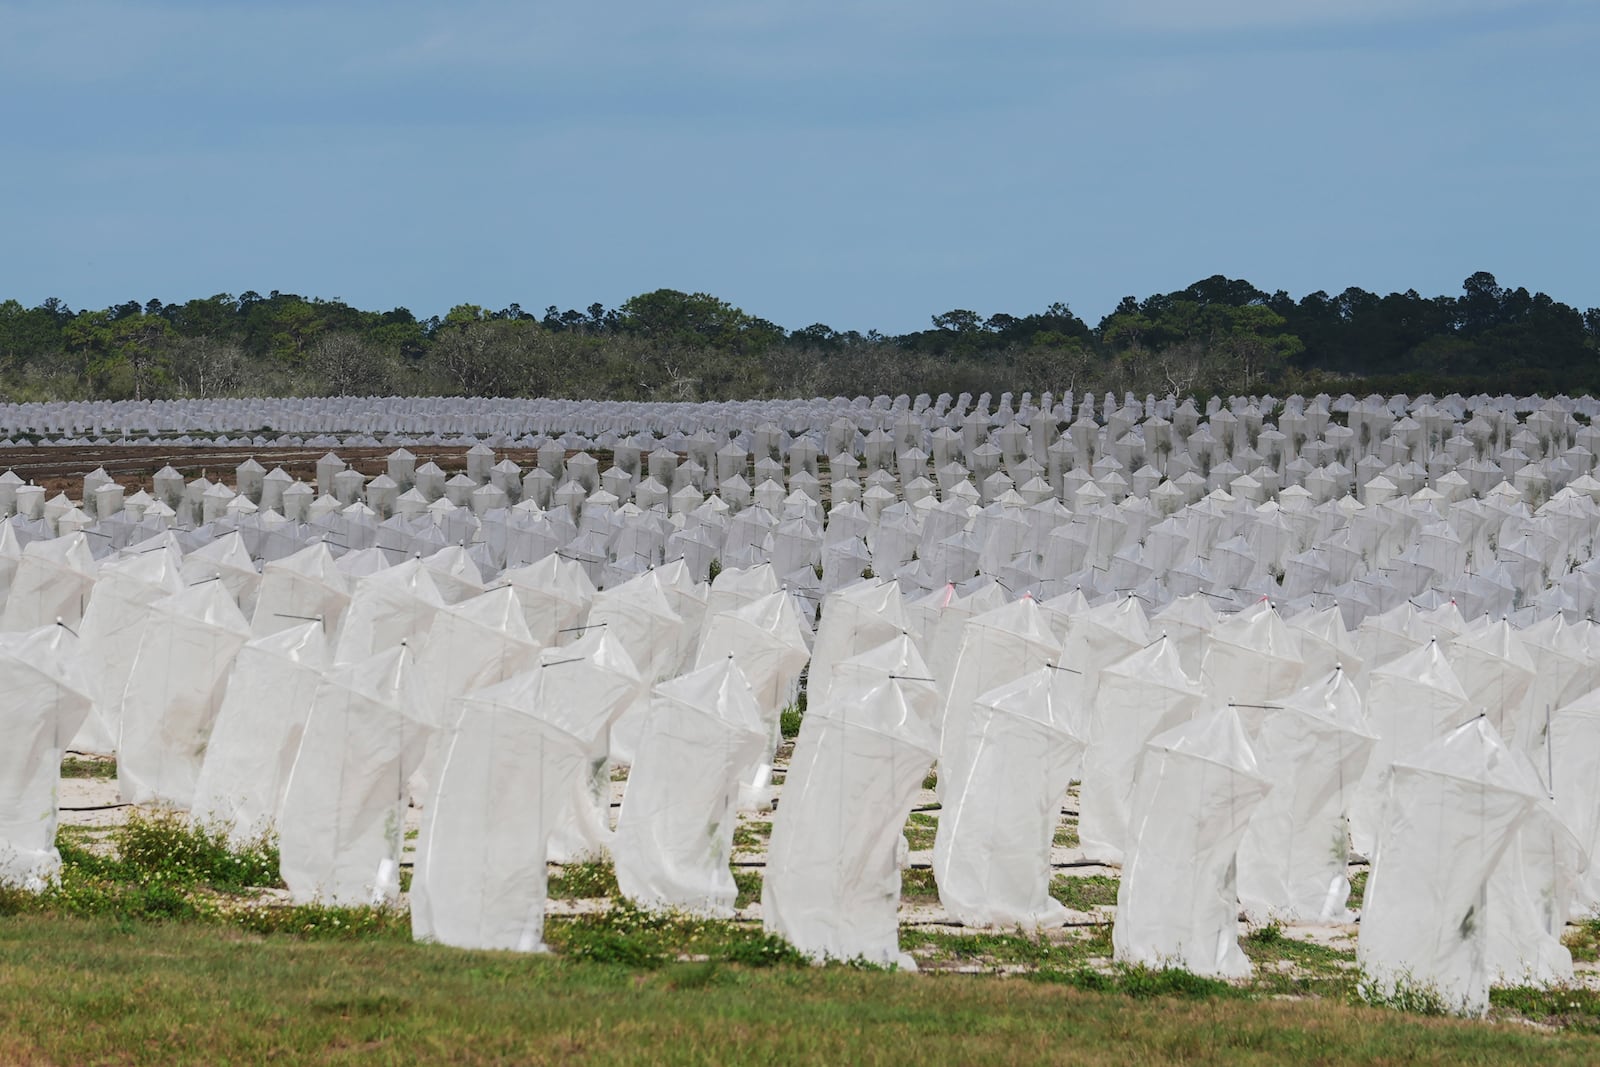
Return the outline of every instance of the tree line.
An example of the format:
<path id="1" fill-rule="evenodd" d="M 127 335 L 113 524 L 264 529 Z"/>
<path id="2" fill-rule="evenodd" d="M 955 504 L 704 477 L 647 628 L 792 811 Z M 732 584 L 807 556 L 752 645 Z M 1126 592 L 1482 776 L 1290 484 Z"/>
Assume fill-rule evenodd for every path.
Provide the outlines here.
<path id="1" fill-rule="evenodd" d="M 1061 302 L 1025 316 L 954 309 L 931 316 L 929 329 L 898 335 L 835 329 L 820 323 L 789 331 L 712 295 L 663 289 L 633 297 L 614 308 L 524 310 L 461 305 L 422 320 L 406 308 L 370 312 L 333 300 L 279 292 L 223 294 L 176 303 L 151 300 L 77 312 L 55 297 L 30 308 L 13 299 L 0 302 L 0 395 L 9 400 L 376 394 L 534 396 L 679 401 L 791 396 L 1083 390 L 1166 394 L 1357 392 L 1600 392 L 1600 308 L 1578 309 L 1479 272 L 1466 279 L 1459 295 L 1377 294 L 1356 288 L 1295 298 L 1218 275 L 1170 293 L 1125 298 L 1092 328 Z"/>

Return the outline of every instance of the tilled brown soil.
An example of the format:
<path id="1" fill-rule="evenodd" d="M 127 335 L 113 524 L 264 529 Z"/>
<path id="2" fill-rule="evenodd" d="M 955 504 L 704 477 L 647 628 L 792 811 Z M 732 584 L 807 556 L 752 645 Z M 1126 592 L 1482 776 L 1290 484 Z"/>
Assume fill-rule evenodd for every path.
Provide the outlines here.
<path id="1" fill-rule="evenodd" d="M 280 465 L 288 474 L 308 482 L 314 479 L 316 462 L 330 450 L 326 448 L 266 448 L 205 446 L 87 447 L 45 447 L 0 448 L 0 471 L 10 469 L 23 479 L 45 487 L 50 496 L 61 491 L 76 499 L 81 493 L 83 476 L 100 466 L 127 490 L 152 489 L 152 475 L 168 464 L 191 479 L 201 476 L 234 484 L 236 467 L 252 456 L 269 471 Z M 467 445 L 408 447 L 417 458 L 417 465 L 431 461 L 450 474 L 465 470 Z M 386 471 L 386 458 L 393 448 L 340 448 L 332 450 L 350 466 L 371 477 Z M 520 465 L 525 472 L 536 466 L 537 452 L 532 449 L 496 450 L 496 462 L 508 458 Z"/>

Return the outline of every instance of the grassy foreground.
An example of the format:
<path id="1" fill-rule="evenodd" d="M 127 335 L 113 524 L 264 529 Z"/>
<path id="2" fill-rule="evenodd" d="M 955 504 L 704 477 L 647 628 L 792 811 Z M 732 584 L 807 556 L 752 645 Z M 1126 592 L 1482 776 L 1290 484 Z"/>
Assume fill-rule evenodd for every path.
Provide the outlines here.
<path id="1" fill-rule="evenodd" d="M 152 923 L 23 914 L 0 921 L 0 1061 L 8 1064 L 400 1063 L 896 1063 L 1265 1064 L 1592 1064 L 1600 1060 L 1600 1038 L 1422 1017 L 1330 1001 L 1271 1001 L 1207 995 L 1141 997 L 1018 978 L 906 974 L 837 967 L 754 967 L 708 961 L 643 968 L 562 958 L 459 951 L 392 940 L 316 941 L 208 924 Z"/>

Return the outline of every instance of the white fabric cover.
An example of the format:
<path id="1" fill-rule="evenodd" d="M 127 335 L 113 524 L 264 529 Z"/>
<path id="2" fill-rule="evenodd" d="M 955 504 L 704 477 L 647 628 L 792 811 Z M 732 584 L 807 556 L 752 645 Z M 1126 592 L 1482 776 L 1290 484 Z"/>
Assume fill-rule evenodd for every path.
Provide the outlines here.
<path id="1" fill-rule="evenodd" d="M 1251 964 L 1239 946 L 1235 862 L 1238 845 L 1253 812 L 1272 785 L 1260 773 L 1237 711 L 1227 705 L 1150 739 L 1146 746 L 1135 784 L 1130 853 L 1122 869 L 1113 934 L 1114 959 L 1154 967 L 1180 967 L 1205 976 L 1240 978 L 1251 974 Z"/>
<path id="2" fill-rule="evenodd" d="M 617 640 L 597 630 L 569 647 L 544 649 L 536 667 L 454 700 L 455 721 L 437 785 L 427 800 L 410 897 L 413 936 L 466 948 L 541 951 L 547 883 L 547 842 L 552 829 L 571 819 L 576 784 L 585 779 L 596 752 L 604 753 L 609 726 L 644 686 Z"/>
<path id="3" fill-rule="evenodd" d="M 729 866 L 741 774 L 762 754 L 769 734 L 750 688 L 731 655 L 655 687 L 641 735 L 639 753 L 630 771 L 612 850 L 619 888 L 624 896 L 644 908 L 676 908 L 723 918 L 733 916 L 736 891 Z"/>
<path id="4" fill-rule="evenodd" d="M 233 531 L 189 553 L 183 560 L 183 574 L 186 584 L 193 584 L 210 579 L 219 580 L 229 591 L 244 617 L 249 620 L 255 612 L 261 577 L 238 531 Z"/>
<path id="5" fill-rule="evenodd" d="M 303 622 L 253 639 L 240 649 L 209 739 L 190 808 L 196 821 L 225 830 L 233 844 L 242 845 L 276 830 L 286 785 L 329 655 L 329 641 L 320 622 Z"/>
<path id="6" fill-rule="evenodd" d="M 510 585 L 517 593 L 531 637 L 545 647 L 575 642 L 579 637 L 595 593 L 595 588 L 581 565 L 552 554 L 533 563 L 504 571 L 499 580 Z"/>
<path id="7" fill-rule="evenodd" d="M 1369 671 L 1366 709 L 1371 729 L 1378 739 L 1363 775 L 1356 799 L 1349 812 L 1354 851 L 1371 857 L 1387 793 L 1386 778 L 1394 761 L 1424 748 L 1475 716 L 1465 693 L 1436 641 L 1430 640 L 1418 648 Z"/>
<path id="8" fill-rule="evenodd" d="M 355 590 L 339 631 L 333 662 L 342 665 L 356 663 L 425 635 L 436 612 L 444 606 L 430 572 L 417 560 L 411 559 L 363 578 Z"/>
<path id="9" fill-rule="evenodd" d="M 1545 768 L 1550 778 L 1548 785 L 1563 821 L 1572 831 L 1590 860 L 1575 890 L 1574 909 L 1583 914 L 1600 914 L 1600 690 L 1593 690 L 1574 700 L 1552 715 L 1545 749 L 1536 760 L 1536 766 Z"/>
<path id="10" fill-rule="evenodd" d="M 1252 817 L 1238 852 L 1238 884 L 1241 903 L 1253 918 L 1312 922 L 1347 921 L 1349 833 L 1346 812 L 1357 794 L 1359 781 L 1376 741 L 1368 729 L 1359 694 L 1346 672 L 1338 668 L 1286 699 L 1281 710 L 1268 715 L 1254 746 L 1260 770 L 1273 788 Z"/>
<path id="11" fill-rule="evenodd" d="M 1511 985 L 1547 985 L 1571 982 L 1575 976 L 1570 950 L 1561 942 L 1572 910 L 1581 872 L 1589 861 L 1587 853 L 1552 801 L 1547 797 L 1540 800 L 1491 874 L 1487 888 L 1488 962 L 1495 983 Z"/>
<path id="12" fill-rule="evenodd" d="M 294 901 L 346 906 L 392 903 L 398 896 L 407 781 L 422 753 L 426 727 L 406 714 L 403 694 L 415 662 L 410 649 L 401 644 L 357 662 L 334 666 L 319 684 L 287 785 L 279 824 L 281 873 Z"/>
<path id="13" fill-rule="evenodd" d="M 902 831 L 919 788 L 936 754 L 939 698 L 936 686 L 926 681 L 927 667 L 909 637 L 903 635 L 855 657 L 836 662 L 829 698 L 808 707 L 786 779 L 783 800 L 775 816 L 762 895 L 763 926 L 814 958 L 856 959 L 915 967 L 898 949 L 899 853 L 904 841 Z"/>
<path id="14" fill-rule="evenodd" d="M 782 740 L 781 715 L 796 693 L 799 679 L 809 660 L 805 629 L 793 607 L 791 598 L 781 591 L 775 591 L 760 598 L 709 616 L 701 639 L 696 667 L 708 666 L 732 656 L 749 684 L 767 732 L 767 741 L 755 762 L 741 773 L 741 807 L 768 806 L 773 759 Z"/>
<path id="15" fill-rule="evenodd" d="M 967 735 L 954 745 L 947 727 L 941 749 L 962 755 L 939 763 L 944 800 L 935 839 L 933 861 L 941 903 L 952 916 L 968 925 L 1018 926 L 1028 931 L 1064 923 L 1067 909 L 1050 896 L 1052 840 L 1072 771 L 1082 754 L 1081 728 L 1072 721 L 1066 701 L 1058 696 L 1054 669 L 1046 665 L 980 696 L 960 727 Z"/>
<path id="16" fill-rule="evenodd" d="M 587 626 L 604 626 L 621 644 L 648 685 L 672 678 L 679 668 L 686 622 L 673 608 L 660 583 L 647 573 L 596 594 L 590 608 Z M 618 762 L 631 764 L 639 751 L 639 739 L 649 707 L 648 696 L 643 696 L 618 719 L 611 730 L 611 757 Z"/>
<path id="17" fill-rule="evenodd" d="M 75 532 L 60 537 L 29 542 L 24 548 L 0 617 L 0 632 L 28 632 L 60 621 L 77 631 L 94 585 L 98 569 L 83 533 Z"/>
<path id="18" fill-rule="evenodd" d="M 1489 878 L 1541 797 L 1541 784 L 1503 743 L 1487 720 L 1480 716 L 1395 762 L 1364 901 L 1357 960 L 1375 991 L 1391 992 L 1406 985 L 1430 989 L 1453 1009 L 1466 1015 L 1486 1012 L 1491 972 L 1487 894 Z"/>
<path id="19" fill-rule="evenodd" d="M 1297 690 L 1304 665 L 1301 656 L 1300 641 L 1264 598 L 1220 622 L 1210 635 L 1203 657 L 1200 682 L 1210 704 L 1233 703 L 1251 737 L 1256 735 L 1262 722 L 1276 703 Z"/>
<path id="20" fill-rule="evenodd" d="M 409 700 L 414 701 L 416 717 L 432 726 L 426 754 L 411 787 L 417 797 L 427 796 L 430 783 L 436 779 L 447 741 L 444 731 L 451 725 L 450 702 L 468 691 L 492 685 L 533 666 L 541 649 L 527 630 L 520 602 L 511 588 L 503 586 L 472 598 L 447 605 L 435 614 L 426 635 L 416 643 L 416 668 Z"/>
<path id="21" fill-rule="evenodd" d="M 321 619 L 327 635 L 336 636 L 344 613 L 350 602 L 350 583 L 339 569 L 325 542 L 316 542 L 285 557 L 265 564 L 252 619 L 252 633 L 258 637 L 301 626 L 310 621 Z"/>
<path id="22" fill-rule="evenodd" d="M 218 581 L 207 581 L 151 603 L 124 693 L 122 725 L 117 749 L 119 790 L 123 801 L 134 804 L 158 804 L 186 810 L 191 805 L 210 733 L 219 711 L 234 658 L 250 636 L 248 624 L 228 590 Z"/>
<path id="23" fill-rule="evenodd" d="M 78 750 L 104 754 L 114 753 L 120 734 L 124 690 L 154 602 L 184 589 L 180 571 L 181 558 L 174 544 L 166 544 L 103 565 L 78 632 L 83 645 L 86 674 L 95 695 L 95 704 L 73 744 Z"/>
<path id="24" fill-rule="evenodd" d="M 0 729 L 6 741 L 0 748 L 0 884 L 17 885 L 34 892 L 42 889 L 61 867 L 55 841 L 58 813 L 57 789 L 63 752 L 89 712 L 92 702 L 87 681 L 79 668 L 79 643 L 64 626 L 53 625 L 24 634 L 0 634 Z"/>
<path id="25" fill-rule="evenodd" d="M 1085 747 L 1079 795 L 1080 814 L 1079 831 L 1081 845 L 1087 857 L 1107 863 L 1120 863 L 1131 842 L 1130 823 L 1136 771 L 1147 740 L 1192 718 L 1203 706 L 1201 688 L 1183 672 L 1175 642 L 1164 636 L 1101 671 L 1097 700 L 1085 712 Z"/>
<path id="26" fill-rule="evenodd" d="M 827 700 L 834 668 L 837 663 L 874 648 L 909 631 L 910 626 L 897 585 L 891 581 L 876 579 L 861 581 L 829 595 L 823 604 L 807 680 L 808 709 Z"/>

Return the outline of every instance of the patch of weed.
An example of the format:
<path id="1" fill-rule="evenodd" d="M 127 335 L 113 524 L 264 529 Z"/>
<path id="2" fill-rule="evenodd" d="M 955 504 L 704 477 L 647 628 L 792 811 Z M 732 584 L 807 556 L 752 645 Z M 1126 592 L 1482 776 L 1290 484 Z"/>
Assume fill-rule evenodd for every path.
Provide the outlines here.
<path id="1" fill-rule="evenodd" d="M 756 851 L 764 846 L 771 834 L 772 822 L 763 820 L 740 821 L 735 827 L 732 842 L 735 851 Z"/>
<path id="2" fill-rule="evenodd" d="M 643 909 L 621 900 L 605 911 L 564 918 L 552 918 L 546 928 L 546 940 L 565 957 L 638 969 L 655 969 L 681 957 L 756 967 L 805 965 L 808 961 L 793 946 L 755 926 L 697 917 L 674 911 Z"/>
<path id="3" fill-rule="evenodd" d="M 1490 991 L 1491 1008 L 1531 1020 L 1589 1033 L 1600 1033 L 1600 992 L 1583 987 L 1563 986 L 1542 987 L 1520 986 L 1516 987 L 1493 987 Z"/>
<path id="4" fill-rule="evenodd" d="M 1052 880 L 1050 892 L 1053 897 L 1067 907 L 1075 911 L 1088 912 L 1099 906 L 1112 906 L 1116 904 L 1119 885 L 1118 879 L 1106 875 L 1074 876 L 1061 875 Z"/>
<path id="5" fill-rule="evenodd" d="M 909 817 L 904 833 L 910 848 L 915 851 L 925 850 L 933 847 L 939 821 L 936 816 L 928 813 L 914 812 Z"/>
<path id="6" fill-rule="evenodd" d="M 760 872 L 752 869 L 742 868 L 733 871 L 733 879 L 738 892 L 735 902 L 735 907 L 744 908 L 760 899 L 763 886 L 763 878 Z"/>
<path id="7" fill-rule="evenodd" d="M 620 895 L 616 880 L 614 864 L 608 859 L 564 864 L 559 874 L 549 879 L 547 892 L 549 897 L 557 899 L 580 899 L 615 898 Z"/>
<path id="8" fill-rule="evenodd" d="M 60 774 L 62 778 L 86 779 L 116 779 L 118 774 L 117 761 L 113 759 L 82 758 L 74 756 L 66 756 L 62 761 Z"/>
<path id="9" fill-rule="evenodd" d="M 933 871 L 928 868 L 912 868 L 901 871 L 901 897 L 907 899 L 920 900 L 937 899 L 938 893 Z"/>

